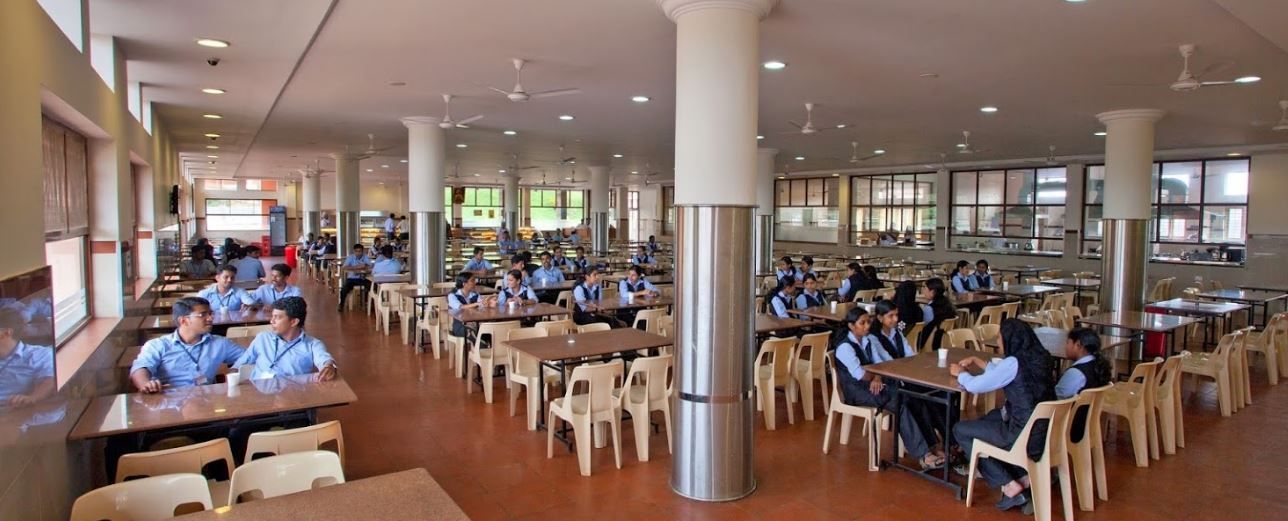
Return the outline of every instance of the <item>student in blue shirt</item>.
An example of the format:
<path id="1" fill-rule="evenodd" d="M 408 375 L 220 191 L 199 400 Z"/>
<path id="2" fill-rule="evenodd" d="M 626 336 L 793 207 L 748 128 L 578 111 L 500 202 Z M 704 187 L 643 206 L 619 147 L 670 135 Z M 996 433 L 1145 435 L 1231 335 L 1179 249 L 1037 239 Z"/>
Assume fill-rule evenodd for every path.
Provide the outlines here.
<path id="1" fill-rule="evenodd" d="M 566 280 L 562 272 L 552 264 L 552 256 L 547 251 L 540 254 L 541 266 L 532 272 L 530 284 L 538 286 L 561 283 Z"/>
<path id="2" fill-rule="evenodd" d="M 252 306 L 256 304 L 256 299 L 244 290 L 234 285 L 234 279 L 238 269 L 230 264 L 222 267 L 216 276 L 215 283 L 199 292 L 198 296 L 205 299 L 213 312 L 220 312 L 224 310 L 230 312 L 239 311 L 243 306 Z"/>
<path id="3" fill-rule="evenodd" d="M 899 432 L 909 454 L 918 459 L 923 469 L 937 468 L 943 465 L 943 458 L 932 452 L 921 429 L 913 407 L 900 407 L 901 397 L 892 386 L 887 386 L 881 376 L 865 372 L 864 366 L 890 361 L 891 357 L 884 349 L 874 343 L 869 334 L 871 327 L 871 317 L 863 307 L 855 307 L 848 312 L 844 320 L 845 334 L 834 344 L 837 376 L 843 402 L 849 405 L 875 407 L 891 413 L 900 410 Z"/>
<path id="4" fill-rule="evenodd" d="M 531 288 L 523 284 L 523 273 L 519 270 L 512 270 L 505 276 L 505 287 L 497 294 L 496 298 L 498 306 L 507 306 L 509 301 L 513 300 L 517 301 L 519 306 L 537 303 L 537 297 Z"/>
<path id="5" fill-rule="evenodd" d="M 796 309 L 803 309 L 816 306 L 820 306 L 825 303 L 825 299 L 822 293 L 817 289 L 818 285 L 817 278 L 814 274 L 810 273 L 805 275 L 803 280 L 804 288 L 796 298 Z"/>
<path id="6" fill-rule="evenodd" d="M 873 319 L 868 338 L 873 348 L 884 350 L 889 359 L 898 359 L 917 355 L 917 348 L 905 336 L 900 325 L 901 321 L 899 310 L 895 303 L 889 300 L 880 300 L 873 305 Z M 922 434 L 931 446 L 937 446 L 948 433 L 941 432 L 944 419 L 938 407 L 932 408 L 923 402 L 914 400 L 906 403 L 905 407 L 912 409 L 912 414 L 918 423 Z M 917 392 L 929 391 L 926 388 L 904 383 L 903 388 Z M 945 457 L 942 449 L 936 447 L 931 451 L 939 458 Z"/>
<path id="7" fill-rule="evenodd" d="M 263 264 L 260 260 L 261 252 L 260 247 L 253 245 L 249 245 L 243 251 L 245 256 L 229 263 L 238 268 L 234 282 L 239 282 L 258 281 L 266 277 L 266 273 L 264 269 Z"/>
<path id="8" fill-rule="evenodd" d="M 1051 379 L 1052 359 L 1031 328 L 1020 320 L 1012 318 L 1002 321 L 1000 339 L 1005 358 L 988 362 L 972 356 L 948 367 L 964 391 L 980 394 L 1002 389 L 1005 396 L 1005 403 L 979 419 L 959 422 L 954 427 L 954 435 L 964 452 L 969 453 L 974 440 L 981 440 L 998 447 L 1010 447 L 1026 425 L 1038 403 L 1055 399 L 1055 394 Z M 989 486 L 999 488 L 1004 496 L 996 505 L 1001 511 L 1019 506 L 1029 516 L 1033 510 L 1027 473 L 1020 467 L 987 458 L 979 461 L 980 472 Z M 1030 432 L 1028 455 L 1036 461 L 1044 452 L 1048 421 L 1036 422 Z M 974 375 L 968 370 L 972 368 L 983 373 Z M 967 469 L 959 468 L 958 473 L 966 473 Z"/>
<path id="9" fill-rule="evenodd" d="M 657 243 L 654 235 L 650 235 L 647 242 L 648 252 L 649 254 L 653 254 L 660 250 L 660 244 Z"/>
<path id="10" fill-rule="evenodd" d="M 619 281 L 618 291 L 620 298 L 626 298 L 627 294 L 639 297 L 645 297 L 656 296 L 660 293 L 653 284 L 643 277 L 643 269 L 639 266 L 631 266 L 627 272 L 627 278 Z"/>
<path id="11" fill-rule="evenodd" d="M 373 263 L 371 270 L 372 275 L 394 275 L 404 272 L 404 265 L 394 257 L 392 246 L 385 245 L 380 252 L 381 256 Z"/>
<path id="12" fill-rule="evenodd" d="M 814 262 L 813 256 L 805 256 L 801 260 L 802 264 L 798 271 L 798 281 L 803 283 L 803 277 L 808 274 L 813 274 L 818 277 L 817 271 L 816 273 L 813 268 Z"/>
<path id="13" fill-rule="evenodd" d="M 971 266 L 969 262 L 961 259 L 956 266 L 956 270 L 951 279 L 951 285 L 954 293 L 959 294 L 967 293 L 972 291 L 978 289 L 977 284 L 974 279 L 970 274 Z"/>
<path id="14" fill-rule="evenodd" d="M 274 303 L 270 320 L 271 332 L 263 332 L 258 335 L 236 363 L 236 367 L 253 364 L 252 379 L 261 379 L 315 373 L 318 381 L 332 380 L 338 374 L 337 365 L 322 341 L 305 333 L 304 326 L 307 315 L 307 304 L 303 298 L 297 296 L 280 299 Z"/>
<path id="15" fill-rule="evenodd" d="M 54 355 L 52 347 L 31 345 L 20 340 L 27 323 L 21 312 L 14 309 L 0 310 L 0 410 L 15 407 L 31 405 L 54 395 L 56 388 L 54 368 Z"/>
<path id="16" fill-rule="evenodd" d="M 161 391 L 164 386 L 181 387 L 213 383 L 220 365 L 235 365 L 244 350 L 232 341 L 210 333 L 213 327 L 213 316 L 209 301 L 199 297 L 185 297 L 176 301 L 172 308 L 172 317 L 177 326 L 172 334 L 149 340 L 131 366 L 130 373 L 131 382 L 140 392 L 153 393 Z"/>
<path id="17" fill-rule="evenodd" d="M 778 268 L 775 274 L 776 278 L 780 280 L 789 277 L 797 281 L 801 280 L 802 274 L 796 269 L 790 256 L 784 256 L 779 261 Z"/>
<path id="18" fill-rule="evenodd" d="M 508 230 L 503 229 L 498 233 L 497 246 L 501 254 L 508 254 L 516 252 L 514 251 Z"/>
<path id="19" fill-rule="evenodd" d="M 634 266 L 647 265 L 652 265 L 656 263 L 655 258 L 648 254 L 646 246 L 642 245 L 638 247 L 638 253 L 632 257 L 630 261 Z"/>
<path id="20" fill-rule="evenodd" d="M 560 245 L 554 245 L 552 252 L 551 265 L 561 270 L 575 271 L 570 260 L 566 258 Z"/>
<path id="21" fill-rule="evenodd" d="M 283 263 L 273 265 L 270 271 L 269 282 L 256 289 L 253 295 L 257 305 L 270 306 L 278 300 L 287 297 L 298 297 L 302 296 L 299 288 L 288 283 L 292 270 L 290 266 Z"/>
<path id="22" fill-rule="evenodd" d="M 780 279 L 776 289 L 769 299 L 768 306 L 769 313 L 780 318 L 790 318 L 788 311 L 795 308 L 796 278 L 789 276 Z"/>
<path id="23" fill-rule="evenodd" d="M 1082 389 L 1100 387 L 1109 383 L 1112 378 L 1112 365 L 1104 356 L 1099 335 L 1095 330 L 1083 327 L 1072 329 L 1067 336 L 1065 349 L 1067 358 L 1075 361 L 1071 367 L 1062 375 L 1056 384 L 1054 391 L 1058 401 L 1076 396 Z M 1080 428 L 1073 432 L 1081 432 Z"/>
<path id="24" fill-rule="evenodd" d="M 976 268 L 973 277 L 976 289 L 992 289 L 994 285 L 993 277 L 989 270 L 989 263 L 984 259 L 979 259 L 976 263 Z"/>
<path id="25" fill-rule="evenodd" d="M 575 248 L 576 258 L 570 260 L 570 262 L 574 271 L 583 272 L 587 271 L 591 267 L 590 262 L 585 254 L 586 252 L 584 247 L 579 246 Z"/>
<path id="26" fill-rule="evenodd" d="M 599 270 L 593 267 L 581 275 L 579 283 L 574 287 L 573 294 L 575 304 L 573 316 L 574 323 L 581 325 L 593 323 L 608 323 L 612 328 L 625 327 L 623 323 L 614 318 L 597 313 L 600 309 L 598 303 L 602 297 L 602 289 L 600 285 L 600 275 Z"/>
<path id="27" fill-rule="evenodd" d="M 182 275 L 191 278 L 204 278 L 209 277 L 217 273 L 217 268 L 208 255 L 208 250 L 200 245 L 195 245 L 190 250 L 190 258 L 181 262 L 180 269 Z"/>
<path id="28" fill-rule="evenodd" d="M 343 311 L 346 298 L 355 287 L 361 287 L 369 290 L 372 282 L 365 277 L 365 273 L 370 270 L 372 263 L 367 257 L 362 244 L 358 243 L 353 246 L 351 254 L 345 258 L 341 267 L 341 272 L 345 274 L 343 284 L 340 290 L 339 303 L 336 311 Z"/>
<path id="29" fill-rule="evenodd" d="M 473 250 L 473 257 L 464 265 L 463 270 L 474 273 L 477 275 L 482 275 L 492 271 L 495 267 L 490 262 L 484 259 L 484 248 L 476 246 Z"/>
<path id="30" fill-rule="evenodd" d="M 464 270 L 456 276 L 455 283 L 455 290 L 447 295 L 448 310 L 454 312 L 464 309 L 472 309 L 487 305 L 494 305 L 496 297 L 489 297 L 486 302 L 480 300 L 480 296 L 475 289 L 476 285 L 476 279 L 474 274 Z M 453 336 L 465 337 L 469 331 L 465 324 L 453 318 L 451 331 Z"/>
<path id="31" fill-rule="evenodd" d="M 865 289 L 866 284 L 861 265 L 856 262 L 852 262 L 847 265 L 848 275 L 842 282 L 837 295 L 837 301 L 842 302 L 849 302 L 854 300 L 858 291 Z"/>

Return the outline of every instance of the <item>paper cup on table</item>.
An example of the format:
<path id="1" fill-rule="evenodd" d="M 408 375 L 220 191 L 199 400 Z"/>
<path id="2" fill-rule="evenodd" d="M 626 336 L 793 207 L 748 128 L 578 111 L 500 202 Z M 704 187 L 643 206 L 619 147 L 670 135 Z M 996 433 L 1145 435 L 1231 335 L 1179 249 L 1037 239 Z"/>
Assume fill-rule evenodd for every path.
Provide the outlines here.
<path id="1" fill-rule="evenodd" d="M 937 349 L 938 359 L 941 362 L 946 362 L 948 357 L 948 350 L 944 348 L 939 348 L 941 349 Z"/>
<path id="2" fill-rule="evenodd" d="M 834 301 L 830 303 L 830 311 L 834 314 L 837 310 L 837 302 Z"/>
<path id="3" fill-rule="evenodd" d="M 633 303 L 635 298 L 635 297 L 634 293 L 628 293 L 627 296 L 627 302 L 629 303 Z"/>
<path id="4" fill-rule="evenodd" d="M 235 387 L 239 385 L 241 380 L 241 376 L 240 372 L 230 372 L 225 375 L 225 380 L 228 387 L 231 388 Z"/>

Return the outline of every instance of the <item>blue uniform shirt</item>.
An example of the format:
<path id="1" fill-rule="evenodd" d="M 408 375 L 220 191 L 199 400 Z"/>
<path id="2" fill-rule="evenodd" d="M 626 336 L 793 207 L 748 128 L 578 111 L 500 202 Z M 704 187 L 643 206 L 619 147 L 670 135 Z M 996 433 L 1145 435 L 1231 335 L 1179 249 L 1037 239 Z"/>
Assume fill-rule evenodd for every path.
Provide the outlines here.
<path id="1" fill-rule="evenodd" d="M 287 297 L 303 297 L 298 287 L 293 285 L 288 284 L 284 290 L 278 291 L 273 283 L 268 283 L 257 288 L 253 294 L 255 301 L 264 306 L 270 306 L 279 299 Z"/>
<path id="2" fill-rule="evenodd" d="M 243 353 L 245 349 L 226 338 L 209 334 L 203 335 L 196 344 L 190 345 L 183 343 L 177 331 L 168 335 L 153 339 L 145 343 L 140 353 L 131 366 L 130 374 L 140 369 L 148 369 L 153 378 L 171 386 L 179 387 L 213 383 L 218 369 L 222 363 L 234 366 Z"/>
<path id="3" fill-rule="evenodd" d="M 193 259 L 188 259 L 181 262 L 181 273 L 195 277 L 207 277 L 212 276 L 216 273 L 217 269 L 214 263 L 209 259 L 202 259 L 200 262 Z"/>
<path id="4" fill-rule="evenodd" d="M 259 259 L 253 258 L 248 256 L 231 262 L 236 267 L 237 271 L 234 277 L 234 282 L 255 281 L 266 277 L 266 273 L 264 269 L 263 264 Z"/>
<path id="5" fill-rule="evenodd" d="M 1073 367 L 1081 364 L 1093 362 L 1096 358 L 1092 355 L 1087 355 L 1080 358 L 1071 365 L 1069 369 L 1065 371 L 1055 386 L 1056 399 L 1061 400 L 1075 396 L 1086 386 L 1087 382 L 1085 374 L 1081 371 L 1073 368 Z"/>
<path id="6" fill-rule="evenodd" d="M 513 298 L 520 298 L 524 300 L 534 301 L 537 300 L 535 292 L 529 287 L 521 284 L 517 290 L 513 290 L 507 286 L 498 293 L 498 305 L 502 306 L 506 305 L 506 301 Z"/>
<path id="7" fill-rule="evenodd" d="M 561 271 L 557 268 L 552 266 L 551 268 L 540 267 L 532 273 L 531 278 L 534 284 L 549 284 L 563 282 L 565 278 Z"/>
<path id="8" fill-rule="evenodd" d="M 1001 389 L 1010 384 L 1018 374 L 1019 364 L 1018 359 L 1014 357 L 1007 357 L 999 360 L 995 359 L 987 363 L 983 373 L 979 375 L 972 375 L 967 372 L 963 372 L 958 375 L 958 382 L 964 390 L 973 394 L 981 394 Z"/>
<path id="9" fill-rule="evenodd" d="M 631 262 L 633 265 L 652 264 L 656 264 L 655 258 L 650 255 L 642 255 L 637 254 L 631 258 Z"/>
<path id="10" fill-rule="evenodd" d="M 489 272 L 493 270 L 493 265 L 489 261 L 482 259 L 470 259 L 464 266 L 463 271 L 468 271 L 472 272 L 481 271 Z"/>
<path id="11" fill-rule="evenodd" d="M 577 302 L 580 310 L 584 312 L 588 311 L 586 308 L 586 301 L 592 302 L 601 300 L 601 288 L 597 285 L 590 285 L 583 283 L 576 286 L 573 293 L 575 301 Z"/>
<path id="12" fill-rule="evenodd" d="M 795 300 L 797 309 L 803 309 L 819 305 L 823 305 L 825 301 L 824 297 L 821 291 L 816 291 L 811 294 L 806 290 L 802 290 Z"/>
<path id="13" fill-rule="evenodd" d="M 33 346 L 19 341 L 14 350 L 6 357 L 0 359 L 0 408 L 7 407 L 11 396 L 30 393 L 37 383 L 42 380 L 54 377 L 54 362 L 53 349 L 46 346 Z"/>
<path id="14" fill-rule="evenodd" d="M 969 276 L 962 276 L 959 272 L 951 277 L 951 284 L 952 288 L 955 293 L 965 293 L 973 290 L 978 289 L 973 277 Z"/>
<path id="15" fill-rule="evenodd" d="M 787 311 L 793 308 L 792 303 L 793 297 L 785 292 L 780 291 L 771 298 L 770 305 L 771 314 L 781 318 L 791 318 Z"/>
<path id="16" fill-rule="evenodd" d="M 882 363 L 891 360 L 889 354 L 880 346 L 875 344 L 875 340 L 868 335 L 858 340 L 851 331 L 846 337 L 846 341 L 839 344 L 835 350 L 836 360 L 857 380 L 862 380 L 866 373 L 862 366 L 862 359 L 855 350 L 863 348 L 865 356 L 870 359 L 872 364 Z"/>
<path id="17" fill-rule="evenodd" d="M 364 255 L 362 256 L 358 256 L 351 254 L 344 260 L 342 266 L 346 268 L 362 266 L 370 266 L 373 264 L 371 260 Z M 351 272 L 346 272 L 346 279 L 360 279 L 364 277 L 363 272 L 353 271 Z"/>
<path id="18" fill-rule="evenodd" d="M 803 273 L 793 266 L 787 270 L 779 269 L 775 269 L 775 275 L 778 280 L 782 280 L 784 278 L 790 276 L 799 282 L 803 279 Z"/>
<path id="19" fill-rule="evenodd" d="M 632 284 L 626 279 L 621 280 L 619 283 L 619 295 L 623 296 L 628 293 L 634 293 L 645 290 L 652 291 L 657 291 L 657 288 L 650 282 L 647 279 L 639 278 L 636 283 Z"/>
<path id="20" fill-rule="evenodd" d="M 975 287 L 979 289 L 990 289 L 994 286 L 992 275 L 991 273 L 981 273 L 977 271 L 972 277 Z"/>
<path id="21" fill-rule="evenodd" d="M 374 262 L 371 272 L 374 275 L 395 275 L 403 272 L 403 264 L 396 259 L 380 257 L 377 261 Z"/>
<path id="22" fill-rule="evenodd" d="M 894 328 L 889 335 L 884 336 L 890 342 L 892 346 L 898 346 L 902 344 L 904 357 L 916 356 L 916 351 L 914 347 L 898 328 Z M 866 337 L 873 348 L 873 351 L 882 351 L 882 355 L 887 361 L 893 359 L 880 341 L 877 335 L 884 335 L 879 332 L 870 334 Z"/>
<path id="23" fill-rule="evenodd" d="M 199 291 L 198 296 L 208 301 L 212 312 L 217 312 L 221 309 L 226 309 L 231 312 L 240 310 L 243 305 L 250 306 L 256 303 L 255 298 L 246 291 L 235 286 L 230 287 L 229 292 L 222 294 L 219 293 L 217 283 Z"/>
<path id="24" fill-rule="evenodd" d="M 584 257 L 577 257 L 579 258 L 570 259 L 569 261 L 571 265 L 576 271 L 583 272 L 587 271 L 590 265 L 588 258 Z"/>
<path id="25" fill-rule="evenodd" d="M 236 363 L 237 366 L 248 365 L 254 366 L 251 378 L 256 379 L 313 373 L 330 364 L 334 364 L 334 360 L 321 340 L 303 333 L 291 341 L 286 341 L 273 332 L 262 332 L 254 339 L 249 347 Z"/>

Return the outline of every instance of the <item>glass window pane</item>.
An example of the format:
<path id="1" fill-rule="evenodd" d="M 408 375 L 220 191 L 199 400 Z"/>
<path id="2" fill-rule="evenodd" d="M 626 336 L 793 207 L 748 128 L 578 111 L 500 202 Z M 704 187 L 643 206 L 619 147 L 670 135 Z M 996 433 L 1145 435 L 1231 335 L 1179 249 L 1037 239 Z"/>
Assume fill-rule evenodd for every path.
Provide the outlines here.
<path id="1" fill-rule="evenodd" d="M 1210 161 L 1205 163 L 1204 202 L 1208 204 L 1217 203 L 1225 203 L 1246 204 L 1248 196 L 1250 160 L 1246 159 Z"/>
<path id="2" fill-rule="evenodd" d="M 1200 230 L 1200 206 L 1172 205 L 1159 206 L 1158 227 L 1158 240 L 1165 242 L 1198 242 Z"/>
<path id="3" fill-rule="evenodd" d="M 932 206 L 926 207 L 918 207 L 915 209 L 916 215 L 916 231 L 928 233 L 933 236 L 936 220 L 936 209 Z"/>
<path id="4" fill-rule="evenodd" d="M 872 203 L 875 205 L 889 205 L 892 199 L 891 187 L 892 181 L 888 178 L 873 178 L 872 183 Z"/>
<path id="5" fill-rule="evenodd" d="M 805 206 L 807 198 L 806 199 L 807 192 L 805 180 L 793 180 L 791 183 L 791 189 L 790 206 L 799 207 Z"/>
<path id="6" fill-rule="evenodd" d="M 1004 183 L 1006 174 L 1002 171 L 990 171 L 986 172 L 981 172 L 979 177 L 978 198 L 979 204 L 1002 204 L 1004 197 Z"/>
<path id="7" fill-rule="evenodd" d="M 256 191 L 261 190 L 261 181 L 257 179 L 247 179 L 245 183 L 247 190 L 254 190 Z"/>
<path id="8" fill-rule="evenodd" d="M 977 172 L 954 172 L 953 175 L 954 204 L 975 204 L 977 192 L 976 188 L 977 176 Z"/>
<path id="9" fill-rule="evenodd" d="M 1034 207 L 1024 206 L 1013 206 L 1005 208 L 1004 215 L 1004 227 L 1002 234 L 1008 237 L 1034 237 Z"/>
<path id="10" fill-rule="evenodd" d="M 221 199 L 206 199 L 206 215 L 217 214 L 226 214 L 230 213 L 230 204 L 229 200 Z"/>
<path id="11" fill-rule="evenodd" d="M 1048 205 L 1065 205 L 1067 194 L 1067 171 L 1063 166 L 1054 168 L 1045 168 L 1037 170 L 1037 183 L 1035 204 Z"/>
<path id="12" fill-rule="evenodd" d="M 1065 206 L 1038 206 L 1036 209 L 1035 222 L 1037 229 L 1036 235 L 1040 237 L 1057 238 L 1063 238 L 1065 231 Z"/>
<path id="13" fill-rule="evenodd" d="M 1201 162 L 1178 162 L 1176 163 L 1164 163 L 1162 167 L 1160 203 L 1168 204 L 1201 203 L 1200 184 Z"/>
<path id="14" fill-rule="evenodd" d="M 853 205 L 860 206 L 871 204 L 871 177 L 854 177 L 851 181 L 851 200 Z"/>
<path id="15" fill-rule="evenodd" d="M 935 181 L 937 174 L 921 174 L 917 176 L 916 200 L 916 204 L 927 205 L 933 205 L 937 203 L 935 199 Z"/>
<path id="16" fill-rule="evenodd" d="M 1084 204 L 1099 204 L 1103 203 L 1103 196 L 1105 167 L 1101 165 L 1087 167 L 1086 174 L 1087 172 L 1085 190 L 1086 194 Z"/>
<path id="17" fill-rule="evenodd" d="M 824 189 L 825 184 L 823 179 L 819 178 L 817 179 L 808 179 L 806 185 L 807 189 L 806 200 L 806 205 L 811 206 L 820 206 L 824 205 L 825 199 Z"/>
<path id="18" fill-rule="evenodd" d="M 1002 207 L 995 206 L 991 207 L 984 207 L 982 206 L 977 208 L 975 234 L 980 235 L 1002 235 L 1003 216 Z"/>
<path id="19" fill-rule="evenodd" d="M 1010 170 L 1006 172 L 1006 203 L 1009 205 L 1020 204 L 1034 204 L 1034 175 L 1033 170 L 1024 169 L 1022 170 Z"/>
<path id="20" fill-rule="evenodd" d="M 579 208 L 583 207 L 583 191 L 578 190 L 576 191 L 568 191 L 568 201 L 567 206 L 575 208 Z"/>
<path id="21" fill-rule="evenodd" d="M 974 207 L 970 206 L 964 207 L 955 207 L 953 210 L 953 217 L 952 230 L 954 234 L 970 235 L 975 233 Z"/>
<path id="22" fill-rule="evenodd" d="M 775 205 L 781 207 L 790 206 L 790 181 L 778 180 L 776 183 L 776 199 Z"/>
<path id="23" fill-rule="evenodd" d="M 1102 220 L 1103 206 L 1088 206 L 1084 208 L 1085 222 L 1083 230 L 1083 236 L 1087 238 L 1094 238 L 1098 239 L 1103 237 L 1103 227 Z"/>
<path id="24" fill-rule="evenodd" d="M 88 316 L 88 293 L 86 287 L 85 269 L 87 264 L 85 249 L 85 240 L 83 236 L 45 243 L 46 259 L 51 268 L 54 330 L 56 339 L 63 339 L 68 332 L 84 318 Z"/>
<path id="25" fill-rule="evenodd" d="M 1243 244 L 1246 239 L 1246 229 L 1247 207 L 1241 206 L 1204 206 L 1203 225 L 1203 242 L 1220 243 L 1234 243 Z"/>

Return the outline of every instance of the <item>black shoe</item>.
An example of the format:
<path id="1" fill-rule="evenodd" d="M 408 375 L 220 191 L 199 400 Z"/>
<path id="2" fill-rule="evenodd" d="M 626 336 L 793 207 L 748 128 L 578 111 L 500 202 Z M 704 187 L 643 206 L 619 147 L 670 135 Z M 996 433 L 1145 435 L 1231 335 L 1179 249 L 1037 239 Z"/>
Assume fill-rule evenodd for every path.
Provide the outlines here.
<path id="1" fill-rule="evenodd" d="M 1000 510 L 1005 511 L 1018 506 L 1026 508 L 1030 516 L 1032 513 L 1032 508 L 1028 496 L 1028 491 L 1025 491 L 1012 497 L 1003 496 L 995 506 Z"/>

